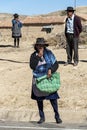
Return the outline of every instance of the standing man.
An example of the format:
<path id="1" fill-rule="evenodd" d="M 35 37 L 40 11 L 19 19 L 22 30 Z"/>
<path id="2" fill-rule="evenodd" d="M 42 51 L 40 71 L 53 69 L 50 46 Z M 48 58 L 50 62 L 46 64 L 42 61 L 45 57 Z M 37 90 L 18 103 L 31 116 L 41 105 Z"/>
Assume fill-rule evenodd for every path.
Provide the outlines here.
<path id="1" fill-rule="evenodd" d="M 67 13 L 67 15 L 65 27 L 65 34 L 67 43 L 66 47 L 67 57 L 67 62 L 64 64 L 67 65 L 72 63 L 72 57 L 73 55 L 74 65 L 75 66 L 79 65 L 78 64 L 79 59 L 78 52 L 78 44 L 79 36 L 82 31 L 82 27 L 80 18 L 76 15 L 74 13 L 75 9 L 74 11 L 73 7 L 67 7 L 67 11 L 66 9 Z M 74 52 L 74 57 L 73 54 L 73 50 Z"/>
<path id="2" fill-rule="evenodd" d="M 14 38 L 14 47 L 17 47 L 18 49 L 19 45 L 20 39 L 22 36 L 21 32 L 22 24 L 19 20 L 19 15 L 17 14 L 12 15 L 14 16 L 14 19 L 12 19 L 12 38 Z"/>

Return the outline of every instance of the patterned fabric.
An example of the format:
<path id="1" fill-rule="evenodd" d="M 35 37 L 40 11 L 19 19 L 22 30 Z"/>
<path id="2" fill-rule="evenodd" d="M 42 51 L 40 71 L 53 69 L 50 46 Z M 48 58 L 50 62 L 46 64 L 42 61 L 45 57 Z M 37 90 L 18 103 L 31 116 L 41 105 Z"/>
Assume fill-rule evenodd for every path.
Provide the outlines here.
<path id="1" fill-rule="evenodd" d="M 56 58 L 55 57 L 51 51 L 47 49 L 45 49 L 44 52 L 44 54 L 42 58 L 41 57 L 41 62 L 40 60 L 37 66 L 35 71 L 33 71 L 33 76 L 36 78 L 46 75 L 49 68 L 51 68 L 52 65 L 56 62 Z"/>
<path id="2" fill-rule="evenodd" d="M 12 37 L 21 37 L 21 31 L 22 23 L 21 22 L 14 19 L 12 21 Z"/>
<path id="3" fill-rule="evenodd" d="M 13 18 L 12 23 L 13 27 L 15 23 L 18 23 L 18 27 L 21 28 L 22 27 L 22 23 L 21 22 L 14 19 Z"/>
<path id="4" fill-rule="evenodd" d="M 47 76 L 43 76 L 39 78 L 36 79 L 36 85 L 38 89 L 42 92 L 44 92 L 49 93 L 49 94 L 57 91 L 60 87 L 60 74 L 56 72 L 55 73 L 54 72 L 50 78 L 47 78 Z"/>

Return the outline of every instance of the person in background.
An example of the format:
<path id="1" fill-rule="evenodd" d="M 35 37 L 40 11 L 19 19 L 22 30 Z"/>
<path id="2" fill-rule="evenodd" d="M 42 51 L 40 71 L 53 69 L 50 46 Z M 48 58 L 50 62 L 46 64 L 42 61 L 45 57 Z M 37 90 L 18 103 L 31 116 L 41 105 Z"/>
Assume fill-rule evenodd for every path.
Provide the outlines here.
<path id="1" fill-rule="evenodd" d="M 64 64 L 67 65 L 72 63 L 72 57 L 73 55 L 74 65 L 75 66 L 79 65 L 78 64 L 79 59 L 78 52 L 78 44 L 79 36 L 82 31 L 82 26 L 80 18 L 76 15 L 74 13 L 75 9 L 74 11 L 73 7 L 67 7 L 67 11 L 66 9 L 67 15 L 65 27 L 65 34 L 67 43 L 66 47 L 67 57 L 67 62 Z M 73 54 L 73 50 L 74 52 L 74 57 Z"/>
<path id="2" fill-rule="evenodd" d="M 19 47 L 20 37 L 22 37 L 21 31 L 22 25 L 22 24 L 19 20 L 19 15 L 15 13 L 13 16 L 14 16 L 14 19 L 12 19 L 12 38 L 14 38 L 14 47 Z"/>
<path id="3" fill-rule="evenodd" d="M 43 37 L 41 38 L 37 38 L 36 40 L 36 44 L 35 42 L 34 47 L 35 51 L 31 54 L 30 59 L 30 67 L 33 71 L 32 89 L 31 99 L 32 97 L 32 99 L 37 101 L 37 104 L 39 112 L 40 120 L 37 122 L 40 124 L 44 122 L 45 121 L 45 117 L 43 107 L 43 100 L 50 100 L 50 102 L 53 108 L 55 115 L 56 124 L 57 123 L 62 123 L 62 119 L 61 121 L 59 113 L 58 110 L 57 98 L 58 100 L 59 98 L 59 96 L 57 92 L 55 92 L 51 94 L 45 93 L 38 90 L 36 86 L 36 78 L 40 77 L 44 75 L 47 75 L 49 79 L 50 76 L 51 78 L 52 73 L 56 71 L 57 71 L 58 67 L 58 63 L 53 53 L 48 49 L 45 47 L 48 47 L 48 45 Z"/>

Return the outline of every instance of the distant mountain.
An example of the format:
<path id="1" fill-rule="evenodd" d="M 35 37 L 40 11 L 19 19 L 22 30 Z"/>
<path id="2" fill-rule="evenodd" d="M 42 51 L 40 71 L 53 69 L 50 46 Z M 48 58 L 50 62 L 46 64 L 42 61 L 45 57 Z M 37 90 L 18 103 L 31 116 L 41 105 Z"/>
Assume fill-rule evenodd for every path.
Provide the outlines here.
<path id="1" fill-rule="evenodd" d="M 61 11 L 52 12 L 45 15 L 41 15 L 44 16 L 51 16 L 56 15 L 54 16 L 58 15 L 62 16 L 66 15 L 66 11 L 64 10 L 59 10 Z M 75 13 L 82 13 L 80 14 L 84 13 L 82 14 L 87 14 L 87 6 L 80 6 L 82 7 L 77 7 Z"/>
<path id="2" fill-rule="evenodd" d="M 12 20 L 13 18 L 13 14 L 4 13 L 0 13 L 0 21 L 8 20 Z M 26 18 L 28 16 L 26 15 L 20 15 L 20 19 L 22 20 Z"/>
<path id="3" fill-rule="evenodd" d="M 42 17 L 49 16 L 56 16 L 60 15 L 61 16 L 65 16 L 66 15 L 66 11 L 64 10 L 59 10 L 61 11 L 52 12 L 47 14 L 41 15 L 36 15 L 39 16 L 44 16 Z M 9 20 L 11 20 L 13 18 L 13 14 L 4 13 L 0 13 L 0 21 Z M 76 8 L 76 12 L 75 13 L 87 14 L 87 6 L 81 6 L 83 7 L 78 7 Z M 20 20 L 23 20 L 28 16 L 30 15 L 20 15 Z"/>

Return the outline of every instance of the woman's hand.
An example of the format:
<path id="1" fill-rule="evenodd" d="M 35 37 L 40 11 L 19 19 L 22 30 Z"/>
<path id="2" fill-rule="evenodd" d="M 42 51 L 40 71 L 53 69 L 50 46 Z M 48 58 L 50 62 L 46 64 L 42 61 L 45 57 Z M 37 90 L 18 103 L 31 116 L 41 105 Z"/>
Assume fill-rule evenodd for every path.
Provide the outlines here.
<path id="1" fill-rule="evenodd" d="M 41 57 L 43 56 L 43 50 L 44 52 L 43 48 L 39 48 L 38 50 L 39 50 L 38 56 Z"/>
<path id="2" fill-rule="evenodd" d="M 47 75 L 48 78 L 50 78 L 52 74 L 51 71 L 51 69 L 49 69 Z"/>

